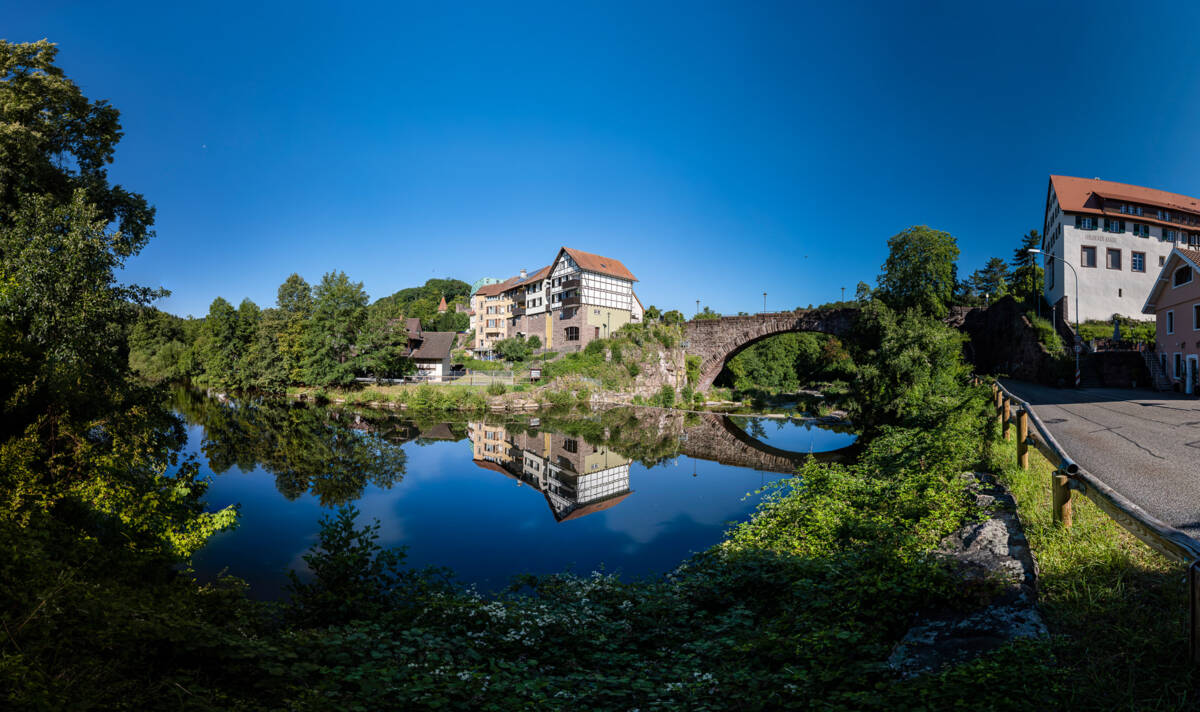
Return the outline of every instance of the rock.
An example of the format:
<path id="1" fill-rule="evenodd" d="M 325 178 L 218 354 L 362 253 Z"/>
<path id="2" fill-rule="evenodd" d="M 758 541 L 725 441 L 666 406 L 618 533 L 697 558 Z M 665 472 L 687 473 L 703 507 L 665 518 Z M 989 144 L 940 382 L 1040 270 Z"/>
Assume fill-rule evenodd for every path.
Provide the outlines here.
<path id="1" fill-rule="evenodd" d="M 982 473 L 966 473 L 962 476 L 969 481 L 969 492 L 986 519 L 968 523 L 942 541 L 937 553 L 954 564 L 957 573 L 969 591 L 978 591 L 981 601 L 974 611 L 934 610 L 920 613 L 887 659 L 889 666 L 907 678 L 936 671 L 949 664 L 960 662 L 997 648 L 1014 639 L 1047 635 L 1048 631 L 1036 607 L 1037 568 L 1016 512 L 1015 500 L 992 476 Z"/>

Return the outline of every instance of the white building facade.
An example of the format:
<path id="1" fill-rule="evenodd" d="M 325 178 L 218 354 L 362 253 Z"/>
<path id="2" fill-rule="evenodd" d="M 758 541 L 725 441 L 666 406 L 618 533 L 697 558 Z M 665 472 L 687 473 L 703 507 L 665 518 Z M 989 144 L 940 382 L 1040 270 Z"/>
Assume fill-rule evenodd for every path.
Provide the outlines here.
<path id="1" fill-rule="evenodd" d="M 1041 250 L 1060 259 L 1044 258 L 1044 296 L 1053 305 L 1066 298 L 1068 320 L 1075 320 L 1076 280 L 1078 275 L 1078 320 L 1110 320 L 1114 314 L 1145 320 L 1142 308 L 1167 257 L 1176 246 L 1184 247 L 1200 245 L 1200 200 L 1160 190 L 1102 180 L 1051 175 L 1048 188 Z M 1074 272 L 1060 261 L 1069 262 Z"/>

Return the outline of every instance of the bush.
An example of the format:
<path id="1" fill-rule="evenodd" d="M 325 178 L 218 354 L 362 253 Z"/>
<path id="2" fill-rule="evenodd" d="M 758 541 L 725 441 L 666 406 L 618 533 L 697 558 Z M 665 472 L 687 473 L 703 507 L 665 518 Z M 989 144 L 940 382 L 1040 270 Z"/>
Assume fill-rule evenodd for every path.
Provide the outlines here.
<path id="1" fill-rule="evenodd" d="M 490 395 L 495 396 L 504 395 L 507 391 L 505 384 L 496 383 L 492 383 L 487 388 L 487 393 Z"/>
<path id="2" fill-rule="evenodd" d="M 639 365 L 635 362 L 631 362 L 626 365 L 626 369 L 628 373 L 631 378 L 635 378 L 641 373 L 641 369 Z"/>
<path id="3" fill-rule="evenodd" d="M 1026 317 L 1035 331 L 1038 339 L 1052 357 L 1061 358 L 1067 355 L 1067 350 L 1062 340 L 1054 326 L 1049 319 L 1036 316 L 1031 312 L 1026 312 Z M 1111 336 L 1111 327 L 1109 335 Z"/>
<path id="4" fill-rule="evenodd" d="M 674 406 L 676 395 L 675 390 L 668 384 L 664 384 L 660 390 L 656 397 L 656 404 L 664 408 L 670 408 Z"/>

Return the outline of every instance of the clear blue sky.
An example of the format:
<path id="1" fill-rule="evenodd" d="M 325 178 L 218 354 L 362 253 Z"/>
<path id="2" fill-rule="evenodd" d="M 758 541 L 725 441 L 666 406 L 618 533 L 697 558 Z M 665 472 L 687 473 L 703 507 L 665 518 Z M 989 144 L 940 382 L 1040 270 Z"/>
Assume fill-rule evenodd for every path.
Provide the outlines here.
<path id="1" fill-rule="evenodd" d="M 434 277 L 502 277 L 544 265 L 562 244 L 619 258 L 639 277 L 642 302 L 693 312 L 696 298 L 724 313 L 761 310 L 763 290 L 772 309 L 829 301 L 878 275 L 888 237 L 912 224 L 927 224 L 958 236 L 964 275 L 994 255 L 1009 258 L 1020 234 L 1040 227 L 1048 173 L 1096 176 L 1200 196 L 1200 44 L 1195 37 L 1200 7 L 1190 4 L 1036 3 L 604 4 L 562 3 L 414 4 L 202 3 L 3 2 L 0 36 L 13 42 L 47 38 L 60 44 L 60 63 L 91 98 L 107 98 L 120 110 L 125 132 L 111 178 L 144 194 L 157 208 L 157 237 L 126 271 L 127 280 L 174 291 L 160 306 L 177 314 L 203 315 L 216 295 L 272 305 L 278 284 L 294 270 L 315 283 L 326 270 L 343 269 L 375 298 Z"/>

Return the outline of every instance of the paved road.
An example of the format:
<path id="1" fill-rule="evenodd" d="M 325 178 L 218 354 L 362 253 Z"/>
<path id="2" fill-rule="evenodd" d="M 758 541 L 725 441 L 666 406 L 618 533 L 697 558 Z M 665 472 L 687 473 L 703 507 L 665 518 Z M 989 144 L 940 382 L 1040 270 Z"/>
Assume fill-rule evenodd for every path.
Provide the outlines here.
<path id="1" fill-rule="evenodd" d="M 1051 388 L 1005 379 L 1004 384 L 1010 391 L 1029 402 L 1038 416 L 1071 457 L 1082 467 L 1150 513 L 1196 538 L 1200 538 L 1200 399 L 1143 390 L 1096 388 L 1076 390 Z"/>

